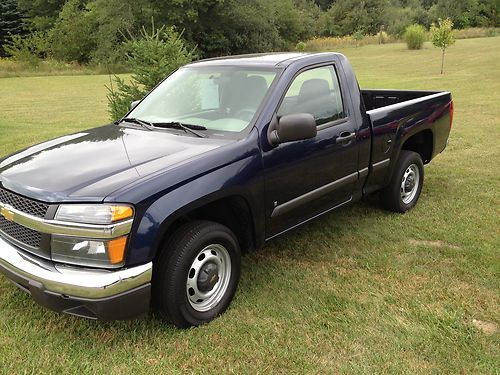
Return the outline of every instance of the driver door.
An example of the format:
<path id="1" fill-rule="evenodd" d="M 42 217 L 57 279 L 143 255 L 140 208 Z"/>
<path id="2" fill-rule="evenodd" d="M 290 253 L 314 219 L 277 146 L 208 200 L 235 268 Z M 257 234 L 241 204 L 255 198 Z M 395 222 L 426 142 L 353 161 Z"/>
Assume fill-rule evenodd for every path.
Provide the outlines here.
<path id="1" fill-rule="evenodd" d="M 294 78 L 277 110 L 277 117 L 293 113 L 309 113 L 314 116 L 318 129 L 316 137 L 306 140 L 283 143 L 264 153 L 266 197 L 267 237 L 272 237 L 340 204 L 350 201 L 358 179 L 358 144 L 356 137 L 357 124 L 346 109 L 346 96 L 342 94 L 337 73 L 334 64 L 304 69 Z M 345 138 L 351 140 L 341 141 Z"/>

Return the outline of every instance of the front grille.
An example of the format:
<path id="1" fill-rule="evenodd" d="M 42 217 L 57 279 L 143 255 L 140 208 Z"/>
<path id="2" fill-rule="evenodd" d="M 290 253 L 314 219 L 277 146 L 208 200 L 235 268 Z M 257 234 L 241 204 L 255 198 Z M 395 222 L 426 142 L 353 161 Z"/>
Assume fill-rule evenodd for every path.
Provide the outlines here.
<path id="1" fill-rule="evenodd" d="M 20 211 L 42 218 L 44 218 L 49 206 L 48 204 L 43 203 L 32 200 L 11 192 L 4 189 L 0 188 L 0 202 L 7 204 L 15 208 Z"/>
<path id="2" fill-rule="evenodd" d="M 2 232 L 13 239 L 31 247 L 38 249 L 40 247 L 41 239 L 41 233 L 35 231 L 13 222 L 7 220 L 2 216 L 0 216 L 0 232 Z"/>
<path id="3" fill-rule="evenodd" d="M 5 219 L 1 214 L 0 216 L 0 235 L 6 236 L 4 237 L 24 249 L 35 254 L 47 257 L 47 250 L 42 249 L 42 235 L 41 233 Z M 4 189 L 0 187 L 0 202 L 9 205 L 18 210 L 23 212 L 40 218 L 44 218 L 49 208 L 48 204 L 42 203 L 22 196 Z"/>

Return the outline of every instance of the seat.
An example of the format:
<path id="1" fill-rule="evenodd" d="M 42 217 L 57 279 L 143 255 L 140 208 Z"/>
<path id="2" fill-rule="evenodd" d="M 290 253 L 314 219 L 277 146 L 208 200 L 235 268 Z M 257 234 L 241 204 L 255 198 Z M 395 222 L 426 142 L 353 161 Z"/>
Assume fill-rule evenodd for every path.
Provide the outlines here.
<path id="1" fill-rule="evenodd" d="M 327 80 L 323 79 L 309 79 L 302 84 L 297 97 L 297 103 L 295 112 L 306 113 L 312 114 L 316 120 L 323 119 L 327 119 L 334 115 L 333 111 L 334 103 L 332 94 Z"/>
<path id="2" fill-rule="evenodd" d="M 268 88 L 266 80 L 260 76 L 251 76 L 240 80 L 233 86 L 231 96 L 228 101 L 230 102 L 228 106 L 230 115 L 233 117 L 239 118 L 246 121 L 250 121 L 263 98 Z"/>
<path id="3" fill-rule="evenodd" d="M 266 80 L 261 76 L 250 76 L 245 79 L 244 85 L 244 89 L 238 101 L 237 110 L 246 109 L 252 109 L 256 110 L 263 98 L 268 88 Z"/>
<path id="4" fill-rule="evenodd" d="M 301 105 L 307 102 L 324 96 L 328 96 L 330 94 L 330 90 L 329 85 L 327 80 L 323 79 L 310 79 L 302 83 L 297 100 L 297 104 Z"/>

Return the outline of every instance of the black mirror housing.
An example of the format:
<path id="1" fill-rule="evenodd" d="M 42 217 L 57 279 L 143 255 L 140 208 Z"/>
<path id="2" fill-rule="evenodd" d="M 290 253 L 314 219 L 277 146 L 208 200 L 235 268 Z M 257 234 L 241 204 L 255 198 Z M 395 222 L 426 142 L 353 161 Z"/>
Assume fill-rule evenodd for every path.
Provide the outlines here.
<path id="1" fill-rule="evenodd" d="M 317 131 L 317 126 L 314 117 L 308 113 L 295 113 L 291 114 L 285 115 L 278 120 L 274 121 L 275 123 L 270 125 L 269 140 L 272 145 L 276 145 L 283 143 L 308 139 L 316 137 Z"/>

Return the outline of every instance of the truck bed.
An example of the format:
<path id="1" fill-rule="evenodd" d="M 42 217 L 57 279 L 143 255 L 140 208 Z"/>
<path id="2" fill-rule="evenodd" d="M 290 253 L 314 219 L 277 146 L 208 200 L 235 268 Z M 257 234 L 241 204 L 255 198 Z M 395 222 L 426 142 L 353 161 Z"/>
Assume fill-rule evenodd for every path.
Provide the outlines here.
<path id="1" fill-rule="evenodd" d="M 367 111 L 376 109 L 390 105 L 399 103 L 439 93 L 438 91 L 394 90 L 363 89 L 361 92 L 365 105 Z"/>
<path id="2" fill-rule="evenodd" d="M 452 111 L 452 101 L 450 92 L 444 91 L 377 90 L 360 90 L 362 95 L 371 125 L 372 136 L 371 172 L 366 183 L 365 192 L 375 191 L 383 187 L 386 183 L 395 162 L 398 158 L 397 152 L 403 148 L 410 150 L 419 148 L 419 143 L 430 145 L 422 157 L 424 164 L 428 162 L 445 148 L 450 130 Z M 416 133 L 420 133 L 419 137 L 413 138 L 412 143 L 403 146 L 403 140 L 409 138 Z"/>

